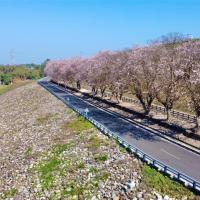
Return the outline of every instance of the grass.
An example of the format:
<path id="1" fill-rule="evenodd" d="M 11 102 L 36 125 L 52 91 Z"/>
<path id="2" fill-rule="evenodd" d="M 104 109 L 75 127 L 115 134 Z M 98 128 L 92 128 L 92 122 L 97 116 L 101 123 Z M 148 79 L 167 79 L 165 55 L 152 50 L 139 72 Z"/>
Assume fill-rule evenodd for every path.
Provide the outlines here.
<path id="1" fill-rule="evenodd" d="M 124 147 L 119 146 L 119 151 L 124 154 L 125 153 L 127 153 L 127 149 Z"/>
<path id="2" fill-rule="evenodd" d="M 90 180 L 83 183 L 78 183 L 75 181 L 73 181 L 73 180 L 66 185 L 65 188 L 62 193 L 62 196 L 69 197 L 78 197 L 76 198 L 69 198 L 72 199 L 91 199 L 92 196 L 90 195 L 93 193 L 89 192 L 98 187 L 100 182 L 105 181 L 110 177 L 110 173 L 106 172 L 99 173 L 96 169 L 95 171 L 95 177 Z"/>
<path id="3" fill-rule="evenodd" d="M 106 154 L 101 154 L 99 155 L 95 155 L 94 157 L 97 162 L 103 162 L 107 160 L 108 159 L 108 155 Z"/>
<path id="4" fill-rule="evenodd" d="M 56 191 L 52 193 L 49 199 L 91 199 L 98 187 L 101 182 L 105 182 L 110 176 L 110 174 L 104 170 L 99 171 L 96 167 L 92 167 L 87 170 L 87 165 L 85 161 L 81 159 L 80 155 L 74 154 L 74 148 L 77 148 L 77 144 L 78 142 L 84 145 L 84 150 L 86 146 L 89 150 L 99 149 L 105 145 L 109 142 L 97 135 L 97 134 L 90 136 L 91 131 L 87 132 L 83 132 L 93 128 L 93 125 L 82 117 L 78 116 L 72 121 L 66 122 L 63 126 L 64 131 L 67 130 L 72 130 L 71 133 L 76 136 L 76 141 L 72 143 L 57 144 L 52 146 L 44 155 L 38 163 L 33 167 L 32 171 L 36 176 L 34 181 L 35 185 L 34 187 L 39 187 L 40 192 L 42 193 L 47 190 L 48 191 Z M 100 164 L 108 159 L 108 154 L 101 154 L 95 151 L 93 154 L 93 158 Z M 44 123 L 50 119 L 51 119 L 51 115 L 43 116 L 38 119 L 40 123 Z M 88 179 L 83 179 L 80 174 L 84 172 L 86 178 L 91 173 L 94 175 Z M 29 150 L 27 148 L 27 154 L 29 154 Z M 39 182 L 35 181 L 39 179 Z M 73 134 L 74 133 L 79 133 L 77 134 Z M 62 186 L 59 185 L 62 183 Z"/>
<path id="5" fill-rule="evenodd" d="M 1 196 L 0 197 L 3 199 L 13 198 L 17 193 L 19 191 L 15 188 L 11 188 L 13 189 L 8 190 L 2 193 L 4 194 Z"/>
<path id="6" fill-rule="evenodd" d="M 39 175 L 40 180 L 42 188 L 45 189 L 49 189 L 54 186 L 55 181 L 55 174 L 63 175 L 65 174 L 65 170 L 67 170 L 70 165 L 70 159 L 67 159 L 63 160 L 61 155 L 64 151 L 68 150 L 73 147 L 73 144 L 56 144 L 58 145 L 54 145 L 51 150 L 49 155 L 46 159 L 39 162 L 39 163 L 35 168 L 35 170 Z"/>
<path id="7" fill-rule="evenodd" d="M 24 152 L 24 156 L 27 157 L 31 155 L 33 150 L 32 147 L 30 147 Z"/>
<path id="8" fill-rule="evenodd" d="M 67 150 L 68 150 L 73 147 L 73 144 L 71 143 L 67 143 L 69 144 L 59 144 L 54 146 L 53 149 L 53 153 L 56 155 L 58 155 L 62 153 Z"/>
<path id="9" fill-rule="evenodd" d="M 98 171 L 96 167 L 90 167 L 89 172 L 93 173 L 91 174 L 96 174 Z"/>
<path id="10" fill-rule="evenodd" d="M 91 149 L 89 150 L 94 150 L 98 149 L 102 146 L 104 146 L 108 144 L 108 142 L 107 142 L 103 139 L 102 139 L 97 136 L 91 136 L 88 141 L 87 148 Z"/>
<path id="11" fill-rule="evenodd" d="M 85 167 L 85 163 L 81 161 L 81 162 L 78 163 L 77 168 L 80 169 L 84 169 Z"/>
<path id="12" fill-rule="evenodd" d="M 29 80 L 27 81 L 20 81 L 15 83 L 11 85 L 0 85 L 0 95 L 5 94 L 5 93 L 14 89 L 25 85 L 29 83 L 34 82 Z"/>
<path id="13" fill-rule="evenodd" d="M 86 120 L 81 116 L 80 116 L 74 120 L 70 122 L 68 122 L 63 125 L 63 129 L 65 130 L 68 129 L 72 130 L 77 133 L 81 133 L 82 132 L 90 129 L 94 127 L 90 122 Z"/>
<path id="14" fill-rule="evenodd" d="M 55 179 L 53 173 L 54 171 L 58 170 L 60 163 L 61 165 L 61 160 L 56 158 L 52 158 L 50 159 L 44 163 L 42 163 L 38 166 L 37 170 L 40 174 L 41 183 L 43 188 L 51 188 L 49 187 L 53 186 L 53 184 Z"/>
<path id="15" fill-rule="evenodd" d="M 103 172 L 102 174 L 96 175 L 95 180 L 99 181 L 98 182 L 102 181 L 106 181 L 110 176 L 111 174 L 108 172 Z"/>
<path id="16" fill-rule="evenodd" d="M 9 92 L 9 90 L 11 87 L 11 85 L 0 85 L 0 95 L 6 93 L 8 90 Z"/>
<path id="17" fill-rule="evenodd" d="M 41 188 L 40 192 L 49 191 L 56 191 L 50 195 L 50 199 L 54 200 L 55 199 L 91 199 L 98 187 L 101 182 L 105 182 L 110 176 L 111 174 L 104 170 L 99 170 L 94 167 L 90 167 L 88 171 L 86 168 L 86 163 L 77 156 L 71 156 L 70 152 L 72 152 L 75 145 L 70 143 L 65 144 L 57 144 L 51 147 L 47 152 L 43 154 L 44 156 L 40 162 L 33 167 L 33 171 L 39 179 L 40 188 Z M 102 162 L 108 159 L 108 154 L 99 154 L 95 157 L 98 162 Z M 95 146 L 101 144 L 103 140 L 93 136 L 89 138 L 91 143 L 95 143 Z M 86 170 L 84 175 L 88 176 L 91 172 L 94 175 L 88 179 L 82 179 L 80 173 L 82 169 Z M 60 187 L 58 191 L 58 185 L 62 182 L 60 181 L 65 181 L 61 188 Z M 61 154 L 67 150 L 69 154 Z M 39 182 L 35 182 L 36 186 Z M 26 150 L 29 152 L 29 149 Z"/>
<path id="18" fill-rule="evenodd" d="M 44 115 L 37 118 L 36 120 L 39 124 L 43 124 L 50 120 L 56 119 L 57 115 L 57 113 L 48 113 Z"/>
<path id="19" fill-rule="evenodd" d="M 76 196 L 74 195 L 78 196 L 83 195 L 83 194 L 86 189 L 87 188 L 83 185 L 79 185 L 78 187 L 77 183 L 76 183 L 73 181 L 69 183 L 66 187 L 63 192 L 63 196 L 69 195 L 70 196 Z"/>
<path id="20" fill-rule="evenodd" d="M 191 191 L 190 191 L 179 183 L 176 182 L 172 180 L 168 177 L 158 172 L 154 169 L 148 166 L 149 165 L 144 165 L 142 172 L 143 176 L 143 180 L 147 187 L 151 188 L 156 191 L 164 195 L 168 195 L 176 198 L 181 199 L 181 197 L 186 196 L 190 199 L 193 199 L 194 197 Z"/>

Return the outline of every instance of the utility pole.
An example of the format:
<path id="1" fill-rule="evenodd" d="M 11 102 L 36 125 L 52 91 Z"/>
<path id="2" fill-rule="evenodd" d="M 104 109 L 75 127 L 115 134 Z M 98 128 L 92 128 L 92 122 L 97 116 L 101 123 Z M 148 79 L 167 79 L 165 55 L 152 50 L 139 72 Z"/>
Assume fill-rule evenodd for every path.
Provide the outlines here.
<path id="1" fill-rule="evenodd" d="M 10 57 L 10 65 L 14 65 L 15 59 L 15 50 L 13 49 L 11 49 L 9 53 Z"/>

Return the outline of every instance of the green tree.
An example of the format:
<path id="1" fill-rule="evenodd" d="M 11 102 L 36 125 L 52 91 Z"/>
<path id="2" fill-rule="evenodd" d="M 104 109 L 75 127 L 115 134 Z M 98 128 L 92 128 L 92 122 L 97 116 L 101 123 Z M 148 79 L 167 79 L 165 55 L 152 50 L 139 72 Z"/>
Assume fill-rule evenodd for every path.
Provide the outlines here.
<path id="1" fill-rule="evenodd" d="M 1 82 L 6 85 L 10 85 L 8 84 L 12 83 L 13 79 L 13 77 L 11 73 L 6 73 L 8 74 L 1 74 L 1 78 L 0 76 L 1 80 Z"/>

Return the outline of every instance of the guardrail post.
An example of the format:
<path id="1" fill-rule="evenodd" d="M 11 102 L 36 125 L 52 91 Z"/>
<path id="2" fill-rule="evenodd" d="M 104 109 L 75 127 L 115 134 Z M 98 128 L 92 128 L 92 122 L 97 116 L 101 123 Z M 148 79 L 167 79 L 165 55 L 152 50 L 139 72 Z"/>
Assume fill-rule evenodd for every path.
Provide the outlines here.
<path id="1" fill-rule="evenodd" d="M 180 180 L 180 176 L 181 174 L 179 172 L 177 176 L 178 180 Z"/>
<path id="2" fill-rule="evenodd" d="M 138 149 L 135 149 L 135 154 L 137 154 L 138 153 Z"/>
<path id="3" fill-rule="evenodd" d="M 157 161 L 153 160 L 153 166 L 155 166 L 155 162 Z"/>
<path id="4" fill-rule="evenodd" d="M 193 189 L 197 188 L 196 187 L 196 182 L 194 180 L 193 185 Z"/>

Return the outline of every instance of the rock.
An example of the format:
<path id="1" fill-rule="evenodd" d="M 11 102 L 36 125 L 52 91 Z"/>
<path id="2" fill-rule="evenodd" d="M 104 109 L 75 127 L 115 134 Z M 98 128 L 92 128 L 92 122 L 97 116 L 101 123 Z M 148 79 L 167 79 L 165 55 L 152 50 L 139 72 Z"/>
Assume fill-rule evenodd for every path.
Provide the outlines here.
<path id="1" fill-rule="evenodd" d="M 112 199 L 115 200 L 119 200 L 120 199 L 119 195 L 115 192 L 113 192 L 112 195 Z"/>
<path id="2" fill-rule="evenodd" d="M 183 200 L 187 200 L 188 199 L 187 196 L 184 196 L 180 199 Z"/>
<path id="3" fill-rule="evenodd" d="M 143 193 L 142 192 L 138 192 L 136 196 L 137 196 L 138 199 L 141 199 L 143 197 Z"/>
<path id="4" fill-rule="evenodd" d="M 162 195 L 158 194 L 160 193 L 154 192 L 155 195 L 157 200 L 163 200 Z"/>
<path id="5" fill-rule="evenodd" d="M 135 180 L 131 180 L 127 185 L 130 192 L 131 191 L 135 188 L 136 184 Z"/>
<path id="6" fill-rule="evenodd" d="M 96 196 L 93 196 L 91 200 L 97 200 Z"/>
<path id="7" fill-rule="evenodd" d="M 165 195 L 164 198 L 164 200 L 170 200 L 170 197 L 167 195 Z"/>

